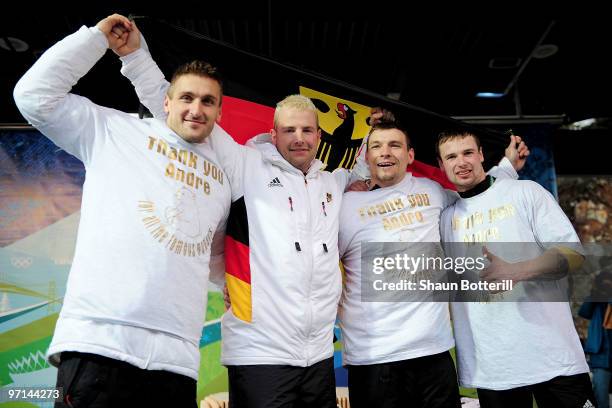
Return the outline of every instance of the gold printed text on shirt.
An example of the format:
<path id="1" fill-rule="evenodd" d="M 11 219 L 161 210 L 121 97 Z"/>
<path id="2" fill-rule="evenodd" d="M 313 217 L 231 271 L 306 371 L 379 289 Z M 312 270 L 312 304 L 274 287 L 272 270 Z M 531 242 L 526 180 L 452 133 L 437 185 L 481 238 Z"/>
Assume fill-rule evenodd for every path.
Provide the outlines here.
<path id="1" fill-rule="evenodd" d="M 399 213 L 392 216 L 386 217 L 382 219 L 383 226 L 385 230 L 391 230 L 405 226 L 411 225 L 415 222 L 424 222 L 423 214 L 419 211 L 404 211 Z"/>
<path id="2" fill-rule="evenodd" d="M 148 138 L 148 149 L 166 157 L 171 161 L 166 167 L 165 175 L 197 189 L 201 187 L 206 194 L 210 194 L 210 186 L 207 181 L 202 179 L 201 174 L 216 181 L 222 186 L 224 182 L 224 174 L 217 166 L 205 159 L 203 159 L 196 154 L 190 151 L 180 149 L 178 150 L 168 145 L 164 140 L 150 136 Z M 197 165 L 201 162 L 201 166 Z"/>
<path id="3" fill-rule="evenodd" d="M 429 195 L 425 193 L 418 193 L 391 199 L 385 200 L 383 202 L 368 206 L 359 208 L 358 211 L 361 218 L 375 217 L 398 211 L 406 208 L 425 207 L 430 206 L 430 202 Z"/>
<path id="4" fill-rule="evenodd" d="M 474 230 L 472 231 L 466 231 L 461 241 L 471 243 L 478 243 L 495 241 L 499 241 L 501 238 L 500 230 L 498 224 L 504 220 L 516 217 L 516 208 L 511 204 L 504 204 L 504 205 L 482 211 L 477 211 L 465 217 L 453 217 L 452 222 L 452 226 L 453 230 Z"/>

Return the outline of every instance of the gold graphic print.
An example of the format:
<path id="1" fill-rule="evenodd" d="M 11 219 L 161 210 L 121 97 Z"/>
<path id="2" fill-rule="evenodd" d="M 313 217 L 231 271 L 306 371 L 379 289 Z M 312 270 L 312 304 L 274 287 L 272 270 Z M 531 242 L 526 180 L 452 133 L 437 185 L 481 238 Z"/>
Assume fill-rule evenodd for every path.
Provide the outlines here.
<path id="1" fill-rule="evenodd" d="M 165 219 L 159 216 L 155 204 L 151 201 L 139 201 L 138 207 L 140 212 L 143 213 L 142 221 L 145 227 L 154 239 L 165 246 L 169 250 L 178 255 L 193 257 L 205 254 L 209 251 L 212 241 L 214 232 L 210 226 L 205 233 L 200 232 L 199 221 L 197 234 L 190 236 L 186 234 L 194 233 L 195 227 L 187 225 L 190 218 L 185 217 L 185 210 L 189 209 L 181 206 L 186 202 L 181 191 L 177 191 L 176 195 L 180 197 L 182 201 L 175 206 L 170 206 L 166 207 Z M 181 230 L 182 227 L 186 232 Z"/>
<path id="2" fill-rule="evenodd" d="M 501 237 L 500 230 L 497 224 L 503 220 L 516 217 L 516 208 L 511 204 L 506 204 L 501 206 L 482 211 L 476 211 L 464 217 L 453 217 L 451 222 L 453 231 L 467 230 L 462 234 L 462 241 L 468 243 L 484 243 L 494 241 L 500 241 Z"/>
<path id="3" fill-rule="evenodd" d="M 167 225 L 171 226 L 174 230 L 179 231 L 187 237 L 194 239 L 201 234 L 201 228 L 199 218 L 199 213 L 196 201 L 195 193 L 186 189 L 184 186 L 175 193 L 176 204 L 166 207 L 165 214 Z"/>
<path id="4" fill-rule="evenodd" d="M 169 251 L 181 256 L 195 257 L 209 253 L 214 233 L 214 227 L 202 225 L 200 213 L 199 194 L 209 195 L 213 194 L 216 183 L 221 187 L 224 183 L 224 173 L 212 163 L 193 152 L 169 146 L 167 142 L 160 138 L 149 135 L 146 146 L 147 150 L 154 154 L 165 156 L 169 160 L 160 166 L 160 177 L 168 178 L 176 182 L 176 189 L 171 200 L 163 205 L 158 206 L 155 202 L 148 200 L 138 201 L 138 209 L 142 216 L 141 221 L 154 240 L 160 243 Z"/>
<path id="5" fill-rule="evenodd" d="M 421 210 L 431 206 L 429 195 L 426 193 L 417 193 L 390 199 L 364 207 L 357 209 L 360 219 L 364 220 L 377 217 L 382 216 L 381 220 L 384 230 L 389 231 L 401 228 L 407 233 L 411 229 L 404 228 L 416 223 L 422 223 L 426 220 Z"/>

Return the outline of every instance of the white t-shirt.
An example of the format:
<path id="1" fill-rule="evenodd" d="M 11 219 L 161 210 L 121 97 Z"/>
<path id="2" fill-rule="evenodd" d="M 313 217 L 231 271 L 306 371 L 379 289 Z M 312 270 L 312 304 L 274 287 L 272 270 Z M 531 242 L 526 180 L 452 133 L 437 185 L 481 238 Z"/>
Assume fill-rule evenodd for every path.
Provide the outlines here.
<path id="1" fill-rule="evenodd" d="M 565 302 L 519 302 L 461 303 L 451 303 L 460 384 L 464 386 L 498 390 L 510 389 L 546 381 L 558 376 L 566 376 L 589 372 L 581 345 L 574 326 L 569 304 Z M 489 242 L 490 246 L 500 243 L 533 242 L 530 248 L 540 247 L 539 254 L 545 252 L 545 243 L 567 243 L 578 242 L 578 238 L 571 224 L 550 193 L 533 181 L 498 180 L 487 190 L 473 197 L 461 199 L 443 212 L 441 224 L 443 242 L 475 242 L 470 251 L 482 251 L 478 243 Z M 523 254 L 505 261 L 512 262 L 533 258 L 535 254 L 528 256 Z"/>
<path id="2" fill-rule="evenodd" d="M 339 309 L 339 316 L 344 348 L 343 361 L 346 365 L 376 364 L 415 358 L 440 353 L 448 350 L 454 346 L 447 302 L 363 302 L 361 295 L 361 242 L 421 242 L 440 243 L 439 224 L 441 211 L 456 198 L 455 194 L 442 188 L 437 182 L 424 178 L 415 178 L 408 172 L 404 179 L 396 185 L 367 192 L 350 192 L 345 194 L 340 217 L 339 248 L 346 273 L 344 289 Z"/>
<path id="3" fill-rule="evenodd" d="M 199 144 L 188 144 L 164 123 L 154 119 L 140 120 L 122 112 L 96 105 L 87 99 L 67 92 L 107 51 L 108 42 L 98 28 L 83 28 L 50 48 L 21 79 L 15 89 L 16 102 L 25 118 L 56 144 L 82 161 L 86 169 L 79 228 L 75 252 L 62 308 L 48 353 L 52 362 L 57 363 L 57 354 L 66 351 L 88 352 L 126 361 L 141 368 L 170 371 L 197 379 L 199 365 L 199 346 L 206 309 L 209 273 L 214 266 L 217 273 L 222 272 L 222 235 L 229 212 L 231 192 L 227 177 L 218 164 L 209 139 Z"/>

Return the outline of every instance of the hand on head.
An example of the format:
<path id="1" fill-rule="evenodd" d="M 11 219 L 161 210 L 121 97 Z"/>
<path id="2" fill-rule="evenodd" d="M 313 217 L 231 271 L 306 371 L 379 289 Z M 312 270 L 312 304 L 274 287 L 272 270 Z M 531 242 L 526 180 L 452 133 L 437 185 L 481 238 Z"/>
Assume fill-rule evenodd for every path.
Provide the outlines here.
<path id="1" fill-rule="evenodd" d="M 390 111 L 380 107 L 375 107 L 371 109 L 370 116 L 368 119 L 368 124 L 371 126 L 383 121 L 387 122 L 390 121 L 395 121 L 395 115 Z"/>

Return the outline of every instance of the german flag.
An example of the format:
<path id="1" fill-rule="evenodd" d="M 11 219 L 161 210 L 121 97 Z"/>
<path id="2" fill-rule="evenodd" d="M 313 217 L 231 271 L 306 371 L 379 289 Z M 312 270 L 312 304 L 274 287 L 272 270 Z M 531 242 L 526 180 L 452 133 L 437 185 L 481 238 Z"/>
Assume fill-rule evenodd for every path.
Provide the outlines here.
<path id="1" fill-rule="evenodd" d="M 252 322 L 251 279 L 248 223 L 244 196 L 231 204 L 226 231 L 225 241 L 226 281 L 232 304 L 232 311 L 237 318 L 247 322 Z M 239 142 L 243 144 L 253 135 L 269 131 L 273 121 L 274 109 L 270 107 L 232 97 L 224 97 L 223 104 L 223 112 L 221 126 Z"/>

